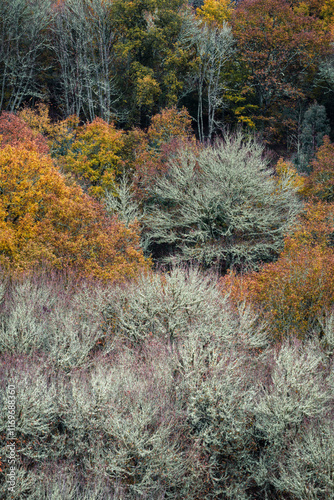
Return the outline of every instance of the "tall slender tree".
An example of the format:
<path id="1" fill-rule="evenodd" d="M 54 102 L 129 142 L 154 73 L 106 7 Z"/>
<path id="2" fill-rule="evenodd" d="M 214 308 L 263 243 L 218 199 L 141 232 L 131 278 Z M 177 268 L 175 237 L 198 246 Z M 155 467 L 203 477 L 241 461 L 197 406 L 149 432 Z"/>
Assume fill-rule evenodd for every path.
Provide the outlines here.
<path id="1" fill-rule="evenodd" d="M 43 97 L 43 92 L 37 76 L 46 69 L 47 61 L 40 57 L 48 44 L 45 30 L 50 22 L 51 10 L 51 0 L 1 0 L 0 5 L 0 110 L 14 111 L 20 107 L 25 100 Z"/>
<path id="2" fill-rule="evenodd" d="M 211 140 L 216 129 L 221 123 L 217 118 L 217 113 L 218 109 L 222 109 L 224 105 L 224 93 L 225 87 L 223 77 L 223 69 L 226 64 L 232 57 L 234 51 L 233 47 L 234 43 L 231 29 L 225 22 L 222 27 L 214 27 L 204 24 L 195 36 L 195 44 L 199 58 L 199 66 L 196 75 L 196 79 L 198 94 L 198 109 L 197 114 L 198 132 L 200 140 L 203 141 L 206 137 Z M 204 119 L 205 111 L 207 114 L 207 135 L 205 132 L 205 124 Z M 204 108 L 206 103 L 206 111 Z"/>
<path id="3" fill-rule="evenodd" d="M 115 33 L 111 25 L 110 16 L 111 2 L 102 0 L 65 0 L 54 7 L 54 21 L 51 29 L 55 56 L 59 64 L 61 93 L 61 105 L 66 115 L 76 114 L 92 121 L 98 116 L 109 122 L 116 113 L 115 104 L 119 97 L 120 93 L 115 82 Z"/>

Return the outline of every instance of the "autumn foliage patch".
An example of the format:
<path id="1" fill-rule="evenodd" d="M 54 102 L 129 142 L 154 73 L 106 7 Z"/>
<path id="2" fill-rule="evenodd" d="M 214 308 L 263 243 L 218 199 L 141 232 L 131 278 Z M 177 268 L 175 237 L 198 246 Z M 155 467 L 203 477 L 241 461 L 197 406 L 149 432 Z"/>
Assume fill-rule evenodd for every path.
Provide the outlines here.
<path id="1" fill-rule="evenodd" d="M 0 181 L 1 197 L 0 201 L 1 227 L 1 265 L 6 269 L 19 271 L 33 267 L 42 262 L 61 269 L 75 266 L 82 275 L 92 274 L 103 279 L 118 280 L 134 276 L 139 269 L 145 268 L 146 262 L 140 249 L 136 226 L 127 228 L 115 218 L 108 218 L 99 204 L 84 193 L 81 188 L 74 183 L 68 183 L 55 167 L 50 157 L 40 153 L 33 140 L 27 145 L 21 143 L 17 144 L 12 138 L 13 145 L 6 144 L 0 151 Z"/>
<path id="2" fill-rule="evenodd" d="M 262 317 L 268 321 L 268 326 L 275 338 L 279 339 L 294 336 L 305 339 L 313 335 L 322 335 L 322 325 L 323 319 L 334 307 L 334 276 L 332 271 L 334 267 L 334 254 L 332 246 L 333 227 L 333 205 L 308 204 L 298 223 L 292 236 L 286 239 L 284 250 L 276 262 L 264 265 L 259 272 L 237 276 L 232 273 L 222 279 L 223 286 L 231 290 L 231 295 L 237 304 L 248 300 L 259 311 Z"/>

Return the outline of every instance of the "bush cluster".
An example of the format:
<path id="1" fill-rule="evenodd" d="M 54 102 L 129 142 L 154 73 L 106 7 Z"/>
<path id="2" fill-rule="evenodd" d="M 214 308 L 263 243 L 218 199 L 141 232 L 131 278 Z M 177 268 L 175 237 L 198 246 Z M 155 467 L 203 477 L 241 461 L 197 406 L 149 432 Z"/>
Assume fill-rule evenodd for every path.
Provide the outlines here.
<path id="1" fill-rule="evenodd" d="M 334 448 L 333 316 L 327 315 L 322 339 L 314 338 L 303 343 L 294 337 L 274 344 L 266 326 L 246 304 L 231 308 L 229 295 L 222 293 L 218 278 L 212 274 L 204 275 L 195 268 L 177 267 L 166 273 L 143 273 L 135 282 L 119 285 L 104 285 L 57 274 L 6 281 L 1 283 L 0 368 L 0 398 L 2 410 L 0 417 L 0 453 L 3 463 L 0 475 L 0 496 L 6 498 L 6 407 L 8 382 L 16 386 L 16 420 L 17 486 L 14 498 L 39 499 L 185 499 L 328 499 L 334 495 L 332 463 Z"/>

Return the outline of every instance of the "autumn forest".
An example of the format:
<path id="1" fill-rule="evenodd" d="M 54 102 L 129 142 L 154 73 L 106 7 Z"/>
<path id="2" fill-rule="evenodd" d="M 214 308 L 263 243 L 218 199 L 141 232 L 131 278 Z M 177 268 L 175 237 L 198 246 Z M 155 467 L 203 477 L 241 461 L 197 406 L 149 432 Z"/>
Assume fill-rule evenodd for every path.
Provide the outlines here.
<path id="1" fill-rule="evenodd" d="M 334 497 L 334 0 L 0 0 L 0 498 L 39 500 L 328 500 Z"/>

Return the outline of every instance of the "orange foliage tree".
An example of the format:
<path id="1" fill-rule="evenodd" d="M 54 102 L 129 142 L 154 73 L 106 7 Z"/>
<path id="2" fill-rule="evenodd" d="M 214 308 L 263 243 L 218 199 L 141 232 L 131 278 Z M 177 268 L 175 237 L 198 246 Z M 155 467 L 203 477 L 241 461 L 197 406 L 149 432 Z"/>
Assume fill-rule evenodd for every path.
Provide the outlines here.
<path id="1" fill-rule="evenodd" d="M 45 154 L 49 153 L 49 148 L 46 140 L 40 132 L 29 127 L 23 119 L 13 113 L 3 112 L 0 116 L 0 148 L 2 148 L 9 144 L 13 146 L 24 144 L 26 148 L 34 149 L 40 153 Z"/>
<path id="2" fill-rule="evenodd" d="M 180 111 L 175 107 L 164 109 L 159 113 L 152 117 L 151 123 L 146 134 L 138 129 L 129 132 L 127 140 L 132 142 L 132 158 L 134 182 L 137 195 L 141 198 L 145 195 L 148 187 L 152 185 L 157 176 L 161 175 L 166 172 L 168 158 L 175 155 L 176 151 L 184 146 L 184 142 L 190 142 L 195 146 L 195 138 L 192 133 L 191 118 L 188 112 L 184 107 Z"/>
<path id="3" fill-rule="evenodd" d="M 239 304 L 244 301 L 249 301 L 259 311 L 261 316 L 267 320 L 275 339 L 293 335 L 304 338 L 314 332 L 321 333 L 321 324 L 318 320 L 334 306 L 334 275 L 332 271 L 334 267 L 333 239 L 334 231 L 334 204 L 313 203 L 309 202 L 306 206 L 293 235 L 285 240 L 285 248 L 279 259 L 274 263 L 264 265 L 260 271 L 241 276 L 231 273 L 222 279 L 223 287 L 231 289 L 231 297 L 235 304 Z"/>
<path id="4" fill-rule="evenodd" d="M 84 193 L 77 184 L 68 185 L 62 175 L 56 170 L 50 157 L 23 146 L 6 145 L 0 152 L 0 265 L 10 271 L 20 271 L 31 268 L 43 262 L 53 267 L 62 269 L 74 266 L 80 275 L 92 275 L 100 279 L 119 280 L 134 276 L 140 270 L 147 267 L 147 263 L 139 247 L 139 239 L 135 224 L 127 228 L 115 218 L 108 218 L 99 204 Z"/>
<path id="5" fill-rule="evenodd" d="M 320 61 L 330 52 L 330 35 L 322 20 L 309 15 L 307 11 L 295 9 L 291 2 L 284 0 L 244 0 L 234 9 L 231 21 L 238 48 L 238 60 L 239 90 L 235 88 L 236 96 L 246 97 L 253 106 L 254 113 L 249 117 L 259 128 L 264 130 L 270 139 L 281 137 L 284 127 L 293 128 L 296 119 L 294 110 L 298 102 L 310 95 L 313 80 Z"/>
<path id="6" fill-rule="evenodd" d="M 328 136 L 325 136 L 323 145 L 318 150 L 314 159 L 311 163 L 312 171 L 309 177 L 307 178 L 303 192 L 307 197 L 311 196 L 325 202 L 334 202 L 334 145 L 330 140 Z"/>
<path id="7" fill-rule="evenodd" d="M 160 112 L 152 117 L 150 126 L 149 126 L 147 134 L 149 139 L 150 147 L 159 148 L 162 144 L 166 143 L 175 138 L 186 138 L 190 137 L 192 133 L 191 118 L 185 107 L 179 110 L 174 106 L 174 107 L 164 109 Z"/>

